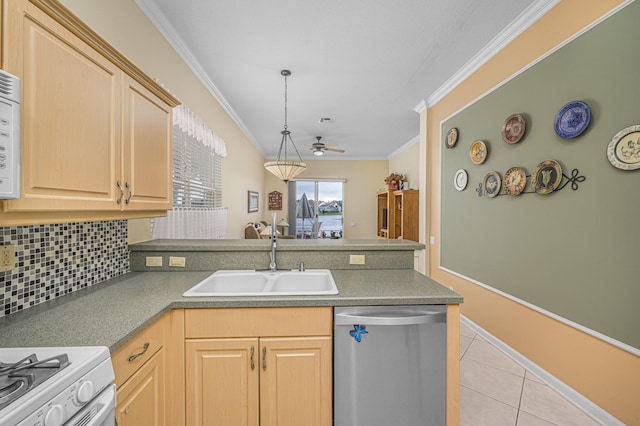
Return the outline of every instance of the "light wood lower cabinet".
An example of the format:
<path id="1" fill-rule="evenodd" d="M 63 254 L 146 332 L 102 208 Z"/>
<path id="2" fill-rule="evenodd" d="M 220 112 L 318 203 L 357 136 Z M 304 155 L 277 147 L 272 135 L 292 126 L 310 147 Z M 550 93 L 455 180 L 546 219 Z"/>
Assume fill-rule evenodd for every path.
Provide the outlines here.
<path id="1" fill-rule="evenodd" d="M 139 426 L 143 425 L 154 426 L 165 425 L 165 390 L 164 379 L 165 374 L 164 349 L 160 349 L 157 353 L 150 358 L 125 384 L 118 388 L 116 394 L 117 405 L 115 411 L 116 422 L 120 426 Z"/>
<path id="2" fill-rule="evenodd" d="M 185 313 L 186 331 L 186 425 L 309 426 L 328 426 L 332 424 L 332 367 L 331 308 L 258 308 L 254 309 L 229 309 L 189 310 Z M 210 329 L 214 322 L 198 321 L 208 316 L 221 320 L 214 323 L 220 325 L 233 323 L 234 332 L 239 337 L 202 338 L 203 330 Z M 305 336 L 302 327 L 310 321 L 315 323 L 316 332 L 325 335 Z M 273 321 L 273 317 L 290 318 L 288 322 Z M 247 328 L 242 326 L 243 318 Z"/>
<path id="3" fill-rule="evenodd" d="M 332 339 L 328 337 L 287 338 L 274 338 L 260 339 L 261 368 L 260 373 L 260 426 L 330 425 L 332 421 Z"/>
<path id="4" fill-rule="evenodd" d="M 168 407 L 171 401 L 167 401 L 167 395 L 173 398 L 173 394 L 167 392 L 166 379 L 168 360 L 175 358 L 169 337 L 169 331 L 172 324 L 172 313 L 164 316 L 131 340 L 111 356 L 115 374 L 116 396 L 116 405 L 115 409 L 116 419 L 119 426 L 129 425 L 134 426 L 174 426 L 172 414 Z"/>

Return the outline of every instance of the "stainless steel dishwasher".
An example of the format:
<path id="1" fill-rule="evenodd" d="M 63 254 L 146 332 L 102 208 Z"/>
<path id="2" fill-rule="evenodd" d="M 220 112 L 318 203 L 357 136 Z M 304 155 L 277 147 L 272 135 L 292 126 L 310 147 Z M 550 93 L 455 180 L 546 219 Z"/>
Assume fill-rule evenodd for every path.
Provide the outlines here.
<path id="1" fill-rule="evenodd" d="M 335 307 L 334 312 L 334 426 L 441 426 L 445 424 L 446 315 L 446 305 L 406 305 L 395 306 Z"/>

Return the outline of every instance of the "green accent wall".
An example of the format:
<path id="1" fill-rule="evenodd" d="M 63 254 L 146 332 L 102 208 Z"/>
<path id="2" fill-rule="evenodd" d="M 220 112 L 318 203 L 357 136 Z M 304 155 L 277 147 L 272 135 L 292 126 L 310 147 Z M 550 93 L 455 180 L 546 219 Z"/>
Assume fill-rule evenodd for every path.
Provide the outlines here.
<path id="1" fill-rule="evenodd" d="M 458 143 L 451 149 L 442 148 L 442 197 L 441 266 L 511 295 L 636 348 L 640 348 L 640 194 L 640 170 L 624 171 L 614 168 L 607 159 L 607 147 L 613 136 L 623 128 L 640 123 L 640 2 L 634 2 L 481 99 L 442 123 L 442 138 L 452 126 L 459 129 Z M 530 176 L 538 163 L 548 158 L 559 161 L 566 176 L 575 168 L 586 178 L 575 191 L 568 185 L 562 190 L 546 195 L 531 193 L 514 196 L 479 197 L 476 190 L 487 172 L 496 171 L 502 176 L 510 167 L 521 166 Z M 563 139 L 554 132 L 554 118 L 563 105 L 573 100 L 583 100 L 591 106 L 592 118 L 588 129 L 576 139 Z M 526 134 L 518 144 L 508 145 L 501 138 L 502 124 L 508 116 L 520 112 L 526 119 Z M 479 166 L 470 162 L 469 149 L 475 139 L 485 140 L 489 151 L 487 160 Z M 468 187 L 459 193 L 454 187 L 454 174 L 460 168 L 467 170 L 469 177 Z M 533 192 L 529 177 L 525 192 Z"/>

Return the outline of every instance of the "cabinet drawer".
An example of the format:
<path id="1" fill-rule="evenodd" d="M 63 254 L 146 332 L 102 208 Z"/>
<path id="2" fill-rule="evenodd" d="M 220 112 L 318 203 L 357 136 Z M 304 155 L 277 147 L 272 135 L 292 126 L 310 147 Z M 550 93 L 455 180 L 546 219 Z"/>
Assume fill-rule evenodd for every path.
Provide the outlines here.
<path id="1" fill-rule="evenodd" d="M 112 361 L 115 373 L 115 380 L 117 389 L 125 382 L 149 359 L 160 349 L 164 346 L 164 325 L 165 323 L 164 318 L 159 320 L 134 338 L 112 355 Z"/>
<path id="2" fill-rule="evenodd" d="M 232 308 L 210 309 L 185 309 L 185 338 L 248 337 L 257 337 L 276 336 L 280 337 L 332 335 L 332 307 L 298 307 L 294 308 Z"/>

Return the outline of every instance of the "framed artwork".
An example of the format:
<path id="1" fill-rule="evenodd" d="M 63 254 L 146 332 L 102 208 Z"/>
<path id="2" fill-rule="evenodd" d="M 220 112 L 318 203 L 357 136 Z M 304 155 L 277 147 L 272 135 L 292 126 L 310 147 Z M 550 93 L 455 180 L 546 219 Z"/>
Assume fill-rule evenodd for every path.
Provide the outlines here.
<path id="1" fill-rule="evenodd" d="M 259 209 L 259 193 L 254 191 L 248 191 L 248 211 L 249 213 L 253 212 L 257 212 Z"/>

